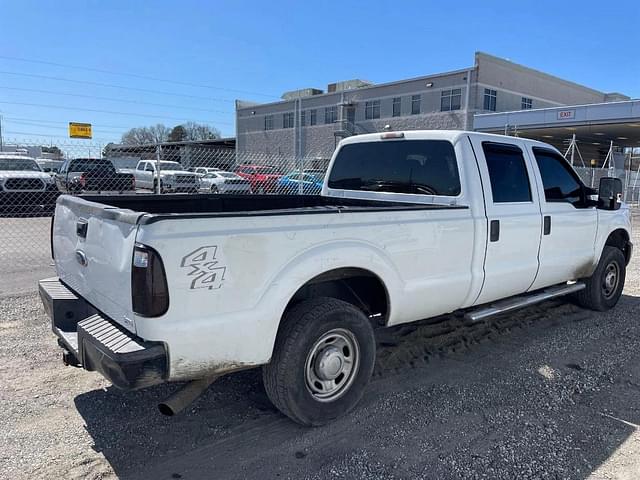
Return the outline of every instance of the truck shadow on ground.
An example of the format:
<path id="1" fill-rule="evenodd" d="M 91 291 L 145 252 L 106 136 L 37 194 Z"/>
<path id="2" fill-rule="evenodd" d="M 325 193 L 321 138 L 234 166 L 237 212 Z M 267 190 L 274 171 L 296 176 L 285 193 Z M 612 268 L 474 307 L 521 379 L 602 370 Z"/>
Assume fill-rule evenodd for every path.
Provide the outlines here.
<path id="1" fill-rule="evenodd" d="M 374 379 L 358 408 L 348 416 L 322 428 L 302 429 L 275 410 L 264 393 L 259 369 L 242 372 L 217 380 L 189 409 L 173 418 L 159 415 L 156 405 L 177 389 L 178 385 L 164 385 L 137 392 L 123 392 L 112 387 L 78 395 L 74 401 L 94 442 L 94 449 L 102 453 L 117 475 L 126 478 L 226 478 L 325 477 L 341 471 L 347 479 L 357 475 L 360 467 L 369 479 L 385 475 L 400 478 L 457 478 L 485 473 L 494 477 L 558 476 L 564 478 L 586 478 L 636 432 L 640 417 L 637 399 L 640 389 L 640 321 L 640 297 L 623 296 L 618 307 L 610 313 L 593 313 L 559 301 L 547 302 L 480 325 L 465 325 L 460 317 L 450 316 L 378 332 L 379 349 Z"/>

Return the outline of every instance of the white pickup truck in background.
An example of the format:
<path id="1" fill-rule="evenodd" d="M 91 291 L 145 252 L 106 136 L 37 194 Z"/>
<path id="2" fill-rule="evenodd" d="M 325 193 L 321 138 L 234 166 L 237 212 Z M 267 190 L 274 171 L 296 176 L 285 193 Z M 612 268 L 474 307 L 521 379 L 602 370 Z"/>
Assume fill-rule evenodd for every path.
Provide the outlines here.
<path id="1" fill-rule="evenodd" d="M 599 193 L 585 186 L 559 152 L 549 145 L 526 139 L 458 131 L 407 131 L 355 136 L 342 141 L 333 155 L 320 196 L 219 195 L 59 198 L 51 233 L 57 277 L 40 281 L 40 293 L 64 353 L 64 362 L 100 372 L 118 387 L 132 389 L 169 381 L 194 380 L 160 406 L 163 413 L 176 413 L 220 375 L 262 365 L 265 388 L 272 402 L 289 417 L 304 425 L 321 425 L 349 411 L 360 399 L 372 373 L 375 357 L 374 329 L 460 311 L 472 322 L 568 293 L 583 306 L 597 310 L 611 309 L 620 297 L 631 252 L 629 209 L 619 201 L 620 180 L 602 178 Z"/>
<path id="2" fill-rule="evenodd" d="M 133 172 L 137 188 L 150 189 L 157 193 L 196 193 L 199 188 L 199 184 L 198 175 L 188 171 L 177 162 L 170 161 L 142 160 L 137 163 L 136 169 Z M 158 189 L 160 186 L 161 192 Z"/>

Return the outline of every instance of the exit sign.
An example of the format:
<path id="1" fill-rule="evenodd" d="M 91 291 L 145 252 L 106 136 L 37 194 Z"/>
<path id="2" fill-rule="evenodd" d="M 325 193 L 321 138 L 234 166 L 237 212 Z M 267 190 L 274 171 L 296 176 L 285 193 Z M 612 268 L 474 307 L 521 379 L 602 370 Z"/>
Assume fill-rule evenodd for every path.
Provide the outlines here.
<path id="1" fill-rule="evenodd" d="M 557 119 L 560 120 L 565 120 L 574 119 L 575 117 L 575 110 L 562 110 L 557 112 Z"/>

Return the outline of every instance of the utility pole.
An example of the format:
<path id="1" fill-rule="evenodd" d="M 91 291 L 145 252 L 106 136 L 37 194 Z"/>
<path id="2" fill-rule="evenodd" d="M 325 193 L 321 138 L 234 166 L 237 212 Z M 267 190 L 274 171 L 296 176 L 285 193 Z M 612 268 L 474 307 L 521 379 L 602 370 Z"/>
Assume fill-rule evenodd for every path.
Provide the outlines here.
<path id="1" fill-rule="evenodd" d="M 2 127 L 2 122 L 3 118 L 1 114 L 0 116 L 0 152 L 3 152 L 3 144 Z"/>

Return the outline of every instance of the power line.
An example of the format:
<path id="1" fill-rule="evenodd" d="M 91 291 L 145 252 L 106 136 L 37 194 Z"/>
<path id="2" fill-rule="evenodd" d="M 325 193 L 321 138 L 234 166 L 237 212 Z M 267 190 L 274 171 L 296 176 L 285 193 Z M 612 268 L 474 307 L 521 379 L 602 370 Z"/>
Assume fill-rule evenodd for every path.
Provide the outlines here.
<path id="1" fill-rule="evenodd" d="M 41 123 L 34 122 L 13 120 L 9 119 L 7 123 L 14 124 L 29 126 L 41 127 L 62 130 L 67 130 L 69 126 L 53 125 L 49 125 Z M 106 133 L 121 132 L 126 129 L 129 129 L 129 127 L 116 128 L 102 127 L 98 125 L 92 124 L 92 128 L 102 131 Z"/>
<path id="2" fill-rule="evenodd" d="M 113 84 L 80 80 L 44 75 L 24 73 L 18 72 L 0 71 L 0 74 L 19 76 L 66 82 L 104 87 L 156 94 L 179 97 L 196 99 L 210 101 L 217 101 L 221 102 L 234 103 L 234 100 L 214 97 L 209 97 L 177 93 L 132 87 Z"/>
<path id="3" fill-rule="evenodd" d="M 0 101 L 0 104 L 5 104 L 27 106 L 32 106 L 44 108 L 67 110 L 86 111 L 96 113 L 106 113 L 115 115 L 130 116 L 134 116 L 159 119 L 165 119 L 176 120 L 181 122 L 188 121 L 193 121 L 207 124 L 212 123 L 211 120 L 202 120 L 183 118 L 165 116 L 122 112 L 106 110 L 81 108 L 79 107 L 71 107 L 56 105 L 51 105 L 35 103 Z M 215 120 L 215 123 L 229 125 L 233 125 L 233 123 Z"/>
<path id="4" fill-rule="evenodd" d="M 24 135 L 33 137 L 44 138 L 61 138 L 65 139 L 70 140 L 67 136 L 56 135 L 42 134 L 36 134 L 28 132 L 12 131 L 6 131 L 3 133 L 18 135 Z M 92 138 L 91 141 L 109 142 L 113 139 L 101 138 Z M 5 138 L 5 145 L 9 140 L 9 143 L 16 143 L 15 141 L 11 141 L 12 139 Z M 82 145 L 80 142 L 76 145 Z"/>
<path id="5" fill-rule="evenodd" d="M 68 122 L 37 119 L 30 118 L 10 117 L 3 117 L 15 121 L 31 122 L 48 123 L 68 125 Z M 96 125 L 95 123 L 91 125 L 109 128 L 120 129 L 127 129 L 132 128 L 129 126 L 104 125 L 102 124 Z M 9 115 L 13 115 L 10 112 Z"/>
<path id="6" fill-rule="evenodd" d="M 231 111 L 212 110 L 195 107 L 190 107 L 178 105 L 173 105 L 143 102 L 135 100 L 118 99 L 111 97 L 104 97 L 62 92 L 58 92 L 47 90 L 23 88 L 19 87 L 14 87 L 0 86 L 0 89 L 20 91 L 40 93 L 91 99 L 96 100 L 102 100 L 126 103 L 131 103 L 141 105 L 154 106 L 166 108 L 174 108 L 215 113 L 228 114 L 235 113 Z"/>
<path id="7" fill-rule="evenodd" d="M 274 95 L 256 92 L 228 88 L 209 85 L 186 82 L 131 73 L 125 72 L 117 72 L 108 70 L 86 67 L 47 61 L 29 59 L 0 55 L 0 58 L 5 59 L 29 63 L 42 64 L 65 68 L 69 68 L 121 76 L 123 76 L 167 83 L 184 86 L 188 86 L 202 88 L 238 93 L 263 96 L 273 98 L 280 98 Z"/>

